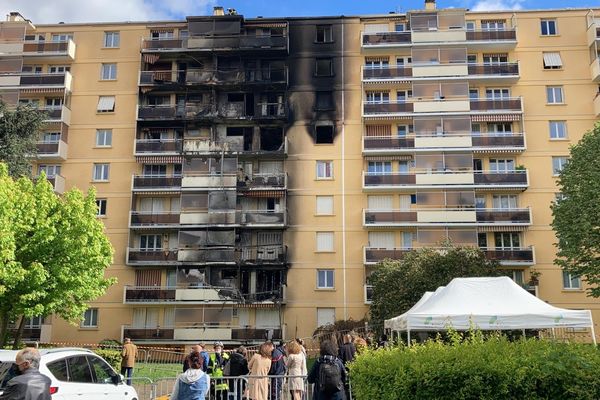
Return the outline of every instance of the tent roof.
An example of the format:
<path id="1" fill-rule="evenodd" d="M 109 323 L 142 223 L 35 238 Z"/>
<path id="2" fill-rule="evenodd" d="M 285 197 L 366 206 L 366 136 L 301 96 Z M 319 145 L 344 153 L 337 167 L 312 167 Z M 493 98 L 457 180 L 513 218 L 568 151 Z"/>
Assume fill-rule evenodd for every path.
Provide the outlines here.
<path id="1" fill-rule="evenodd" d="M 488 278 L 455 278 L 445 287 L 441 287 L 430 295 L 425 294 L 409 311 L 395 318 L 385 321 L 385 327 L 394 331 L 413 330 L 445 330 L 449 327 L 459 330 L 465 330 L 473 327 L 484 330 L 534 329 L 560 327 L 592 327 L 591 313 L 587 310 L 571 310 L 554 307 L 531 294 L 507 277 L 490 277 Z"/>

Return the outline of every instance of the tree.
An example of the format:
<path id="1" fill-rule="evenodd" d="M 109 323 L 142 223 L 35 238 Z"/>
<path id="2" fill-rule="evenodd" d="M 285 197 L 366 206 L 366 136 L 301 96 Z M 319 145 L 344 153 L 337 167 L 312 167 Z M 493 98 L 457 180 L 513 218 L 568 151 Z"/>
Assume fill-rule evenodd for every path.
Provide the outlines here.
<path id="1" fill-rule="evenodd" d="M 115 282 L 114 278 L 104 278 L 104 271 L 111 264 L 113 252 L 111 244 L 103 231 L 105 226 L 96 218 L 97 208 L 93 188 L 85 195 L 77 189 L 70 190 L 61 197 L 57 196 L 43 174 L 35 183 L 25 176 L 15 180 L 9 176 L 7 164 L 0 164 L 0 347 L 6 344 L 9 321 L 20 321 L 18 332 L 15 338 L 15 346 L 19 340 L 26 318 L 55 314 L 72 323 L 78 322 L 88 307 L 88 303 L 104 294 L 107 288 Z"/>
<path id="2" fill-rule="evenodd" d="M 33 107 L 28 105 L 18 105 L 15 110 L 10 110 L 6 104 L 0 100 L 0 161 L 7 163 L 10 176 L 17 177 L 31 175 L 31 162 L 37 153 L 36 143 L 43 126 L 43 121 L 45 117 L 45 113 L 41 112 Z"/>
<path id="3" fill-rule="evenodd" d="M 372 303 L 370 308 L 371 324 L 378 330 L 382 329 L 384 320 L 394 317 L 410 309 L 422 296 L 427 291 L 434 291 L 440 286 L 446 286 L 453 278 L 462 277 L 498 276 L 503 274 L 497 261 L 487 259 L 485 253 L 478 248 L 470 247 L 456 247 L 446 242 L 442 249 L 424 248 L 414 250 L 409 252 L 400 260 L 385 260 L 379 264 L 369 279 L 369 283 L 373 285 Z"/>
<path id="4" fill-rule="evenodd" d="M 600 297 L 600 239 L 600 124 L 596 124 L 594 129 L 586 133 L 577 144 L 571 147 L 569 161 L 561 171 L 557 182 L 561 195 L 551 206 L 553 217 L 552 226 L 558 239 L 555 263 L 571 274 L 584 278 L 590 286 L 587 294 L 593 297 Z"/>

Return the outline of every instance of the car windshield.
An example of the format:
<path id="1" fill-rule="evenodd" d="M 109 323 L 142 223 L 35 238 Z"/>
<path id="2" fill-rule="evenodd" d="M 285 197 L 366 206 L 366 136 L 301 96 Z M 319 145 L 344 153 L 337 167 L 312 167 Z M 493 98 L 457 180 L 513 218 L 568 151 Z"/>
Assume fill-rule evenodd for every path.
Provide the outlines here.
<path id="1" fill-rule="evenodd" d="M 9 380 L 16 376 L 17 376 L 17 372 L 18 368 L 16 364 L 11 361 L 6 362 L 0 362 L 0 390 L 4 390 Z"/>

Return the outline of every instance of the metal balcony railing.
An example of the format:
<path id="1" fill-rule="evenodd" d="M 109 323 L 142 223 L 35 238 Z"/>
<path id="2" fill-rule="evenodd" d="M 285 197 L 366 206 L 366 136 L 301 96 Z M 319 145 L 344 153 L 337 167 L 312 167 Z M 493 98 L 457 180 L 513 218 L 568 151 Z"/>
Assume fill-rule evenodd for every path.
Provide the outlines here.
<path id="1" fill-rule="evenodd" d="M 140 154 L 144 155 L 153 154 L 158 154 L 173 153 L 178 154 L 182 152 L 183 146 L 182 147 L 183 140 L 179 139 L 136 139 L 135 144 L 135 155 Z"/>
<path id="2" fill-rule="evenodd" d="M 127 325 L 122 326 L 123 336 L 130 338 L 135 341 L 158 342 L 174 341 L 174 331 L 201 330 L 208 337 L 212 337 L 216 340 L 222 340 L 223 331 L 227 330 L 232 340 L 239 341 L 263 341 L 269 338 L 276 340 L 282 338 L 282 330 L 278 328 L 269 329 L 261 328 L 255 328 L 252 326 L 240 326 L 222 325 L 217 322 L 213 323 L 209 322 L 200 322 L 194 325 L 187 325 L 163 327 L 135 327 Z M 184 335 L 189 336 L 189 334 Z"/>
<path id="3" fill-rule="evenodd" d="M 238 176 L 237 184 L 237 188 L 241 190 L 245 190 L 286 189 L 287 185 L 287 173 L 258 173 L 251 176 L 252 177 L 244 176 Z"/>
<path id="4" fill-rule="evenodd" d="M 150 227 L 154 228 L 160 226 L 175 226 L 179 225 L 180 217 L 180 212 L 165 212 L 143 211 L 130 211 L 130 227 Z"/>
<path id="5" fill-rule="evenodd" d="M 70 48 L 74 47 L 74 42 L 70 39 L 65 41 L 25 41 L 23 45 L 23 51 L 24 55 L 62 54 L 67 55 L 69 52 Z"/>
<path id="6" fill-rule="evenodd" d="M 363 220 L 365 225 L 370 226 L 397 225 L 416 226 L 439 225 L 457 226 L 498 225 L 529 225 L 531 222 L 531 213 L 529 208 L 488 208 L 480 209 L 473 205 L 459 208 L 414 208 L 403 210 L 375 210 L 367 209 L 363 211 Z"/>
<path id="7" fill-rule="evenodd" d="M 142 86 L 155 86 L 169 84 L 208 84 L 212 85 L 217 84 L 286 84 L 288 81 L 288 72 L 287 68 L 265 68 L 261 69 L 199 69 L 177 70 L 151 71 L 140 71 L 139 84 Z"/>
<path id="8" fill-rule="evenodd" d="M 272 50 L 287 50 L 288 46 L 288 39 L 286 35 L 239 35 L 193 35 L 186 38 L 142 38 L 142 51 L 169 51 L 189 49 L 211 51 L 221 49 L 233 50 L 237 49 L 242 50 L 253 50 L 253 49 L 265 51 Z"/>
<path id="9" fill-rule="evenodd" d="M 160 248 L 156 249 L 128 248 L 127 257 L 128 264 L 157 264 L 169 262 L 172 263 L 178 261 L 177 257 L 178 249 Z"/>
<path id="10" fill-rule="evenodd" d="M 364 47 L 387 46 L 401 44 L 411 44 L 411 31 L 404 31 L 402 32 L 387 32 L 367 33 L 363 32 L 361 33 L 362 39 L 362 46 Z"/>
<path id="11" fill-rule="evenodd" d="M 534 249 L 531 245 L 530 247 L 488 247 L 480 248 L 486 255 L 487 258 L 499 261 L 502 265 L 529 265 L 533 264 L 535 260 L 534 255 Z M 364 247 L 364 263 L 368 265 L 376 264 L 386 259 L 399 260 L 407 253 L 416 249 L 411 247 L 382 248 L 372 247 Z M 434 249 L 437 247 L 429 247 Z"/>
<path id="12" fill-rule="evenodd" d="M 197 103 L 193 104 L 188 104 L 180 106 L 172 105 L 141 105 L 138 109 L 138 120 L 182 120 L 189 119 L 208 118 L 217 116 L 215 104 L 211 103 Z"/>
<path id="13" fill-rule="evenodd" d="M 181 248 L 181 252 L 185 254 L 179 258 L 185 258 L 180 261 L 200 263 L 220 263 L 248 265 L 283 265 L 287 263 L 287 246 L 274 244 L 272 245 L 242 246 L 223 246 L 195 247 L 187 246 Z"/>
<path id="14" fill-rule="evenodd" d="M 433 170 L 431 171 L 395 172 L 386 173 L 376 172 L 363 172 L 363 185 L 365 188 L 383 186 L 400 186 L 426 184 L 428 186 L 455 186 L 466 187 L 486 185 L 495 186 L 511 186 L 526 187 L 528 184 L 528 175 L 526 170 L 488 171 L 475 171 L 471 170 L 459 171 L 448 171 Z M 454 180 L 446 179 L 446 177 L 452 178 L 453 176 L 465 178 L 464 181 L 458 182 Z M 466 179 L 467 176 L 472 174 L 473 180 Z M 417 182 L 418 178 L 421 182 Z"/>
<path id="15" fill-rule="evenodd" d="M 203 284 L 201 285 L 154 286 L 124 286 L 124 299 L 126 303 L 176 302 L 178 303 L 201 302 L 211 302 L 218 303 L 229 302 L 250 304 L 258 302 L 273 301 L 277 302 L 284 300 L 283 295 L 283 286 L 278 289 L 263 291 L 259 291 L 252 293 L 246 293 L 237 288 L 230 286 L 222 286 L 220 287 Z M 186 295 L 185 298 L 178 298 L 177 291 L 185 291 Z"/>
<path id="16" fill-rule="evenodd" d="M 464 145 L 456 146 L 451 144 L 452 139 L 462 142 L 464 138 L 470 138 L 471 145 L 466 147 L 479 148 L 509 148 L 524 149 L 525 146 L 524 133 L 502 133 L 454 132 L 448 133 L 444 132 L 428 134 L 410 135 L 401 137 L 397 136 L 363 136 L 363 151 L 366 153 L 371 152 L 375 153 L 387 151 L 441 148 L 464 148 Z M 445 140 L 435 147 L 430 139 L 437 139 L 442 138 Z M 426 144 L 420 145 L 419 140 L 425 141 Z"/>
<path id="17" fill-rule="evenodd" d="M 412 77 L 412 67 L 403 65 L 391 65 L 387 66 L 376 66 L 372 67 L 366 66 L 362 67 L 362 80 L 392 80 L 400 78 Z"/>
<path id="18" fill-rule="evenodd" d="M 487 111 L 518 112 L 522 112 L 522 102 L 521 98 L 499 98 L 497 99 L 470 99 L 470 107 L 471 111 Z"/>
<path id="19" fill-rule="evenodd" d="M 413 103 L 400 100 L 398 101 L 374 102 L 363 102 L 363 111 L 364 115 L 392 114 L 395 113 L 412 113 L 414 109 Z"/>
<path id="20" fill-rule="evenodd" d="M 516 29 L 503 29 L 501 30 L 468 30 L 466 33 L 466 40 L 469 41 L 516 41 Z"/>
<path id="21" fill-rule="evenodd" d="M 153 191 L 160 190 L 181 190 L 181 185 L 182 179 L 181 175 L 161 175 L 157 176 L 151 175 L 134 175 L 132 182 L 132 190 L 149 190 Z"/>
<path id="22" fill-rule="evenodd" d="M 486 76 L 519 76 L 519 63 L 512 63 L 506 62 L 504 63 L 468 63 L 468 70 L 469 76 L 485 75 Z"/>

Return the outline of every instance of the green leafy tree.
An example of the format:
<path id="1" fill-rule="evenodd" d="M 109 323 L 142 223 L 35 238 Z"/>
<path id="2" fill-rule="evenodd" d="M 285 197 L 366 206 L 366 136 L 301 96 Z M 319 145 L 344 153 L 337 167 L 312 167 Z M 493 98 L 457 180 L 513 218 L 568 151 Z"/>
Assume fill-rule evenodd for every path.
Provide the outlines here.
<path id="1" fill-rule="evenodd" d="M 28 105 L 19 105 L 13 111 L 0 99 L 0 161 L 5 162 L 8 166 L 9 174 L 14 177 L 25 176 L 31 176 L 31 162 L 37 154 L 37 149 L 36 144 L 43 125 L 43 121 L 45 117 L 45 113 L 41 112 L 33 107 Z"/>
<path id="2" fill-rule="evenodd" d="M 35 183 L 25 176 L 15 180 L 9 176 L 6 164 L 0 164 L 0 345 L 6 344 L 9 321 L 21 321 L 14 342 L 18 343 L 26 318 L 54 314 L 74 323 L 78 322 L 91 301 L 104 294 L 106 290 L 116 280 L 104 277 L 105 269 L 112 263 L 113 248 L 104 232 L 104 225 L 96 218 L 97 208 L 93 188 L 85 195 L 77 189 L 72 189 L 60 197 L 55 194 L 51 185 L 43 175 Z"/>
<path id="3" fill-rule="evenodd" d="M 589 285 L 588 294 L 593 297 L 600 297 L 600 230 L 600 124 L 596 124 L 594 129 L 586 133 L 578 143 L 571 147 L 569 161 L 560 173 L 557 183 L 561 193 L 561 198 L 552 204 L 553 221 L 552 226 L 556 234 L 558 250 L 555 263 L 572 274 L 584 278 Z"/>
<path id="4" fill-rule="evenodd" d="M 378 265 L 368 281 L 373 285 L 372 303 L 370 308 L 371 322 L 377 331 L 382 329 L 384 320 L 394 317 L 410 309 L 422 296 L 427 291 L 433 291 L 439 287 L 447 285 L 453 278 L 464 277 L 498 276 L 503 274 L 497 261 L 487 259 L 485 253 L 478 248 L 453 246 L 447 243 L 441 249 L 423 248 L 408 252 L 401 260 L 385 260 Z"/>

